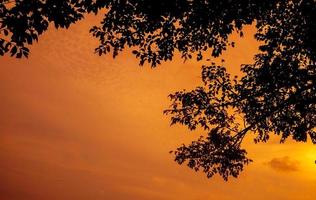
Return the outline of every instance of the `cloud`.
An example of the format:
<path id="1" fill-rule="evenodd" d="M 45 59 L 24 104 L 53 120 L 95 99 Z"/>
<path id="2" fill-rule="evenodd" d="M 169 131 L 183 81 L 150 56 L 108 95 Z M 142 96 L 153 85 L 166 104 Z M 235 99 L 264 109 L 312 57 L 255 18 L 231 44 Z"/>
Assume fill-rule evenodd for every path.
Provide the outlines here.
<path id="1" fill-rule="evenodd" d="M 288 156 L 284 156 L 286 157 L 274 158 L 268 162 L 267 161 L 267 165 L 271 167 L 273 169 L 277 171 L 284 172 L 288 172 L 299 171 L 299 162 L 295 160 L 291 160 Z"/>

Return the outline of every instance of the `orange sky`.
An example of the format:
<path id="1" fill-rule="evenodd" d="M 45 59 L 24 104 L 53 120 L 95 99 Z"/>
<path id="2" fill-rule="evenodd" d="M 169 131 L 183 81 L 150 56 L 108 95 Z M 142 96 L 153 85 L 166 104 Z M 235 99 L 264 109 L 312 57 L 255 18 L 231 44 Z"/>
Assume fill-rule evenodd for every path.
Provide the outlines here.
<path id="1" fill-rule="evenodd" d="M 92 53 L 97 43 L 88 33 L 89 27 L 96 22 L 94 17 L 88 16 L 86 20 L 79 22 L 68 30 L 51 30 L 41 37 L 39 43 L 32 46 L 30 58 L 19 60 L 7 57 L 0 57 L 0 200 L 7 200 L 88 200 L 169 200 L 254 199 L 303 200 L 316 199 L 316 166 L 313 162 L 316 158 L 316 148 L 310 144 L 288 143 L 281 145 L 274 141 L 264 144 L 246 144 L 249 155 L 255 162 L 247 167 L 239 178 L 225 182 L 218 176 L 208 180 L 203 173 L 196 173 L 185 166 L 180 166 L 175 163 L 172 156 L 168 152 L 184 142 L 198 136 L 199 132 L 190 132 L 179 126 L 169 127 L 169 118 L 161 113 L 169 104 L 167 95 L 177 90 L 191 89 L 200 84 L 201 63 L 193 61 L 184 63 L 177 57 L 171 62 L 164 63 L 156 69 L 138 66 L 138 62 L 129 52 L 125 52 L 114 60 L 109 56 L 100 57 Z M 240 63 L 250 63 L 257 47 L 252 35 L 252 28 L 247 26 L 245 39 L 236 41 L 238 46 L 225 52 L 226 63 L 232 71 L 238 72 Z"/>

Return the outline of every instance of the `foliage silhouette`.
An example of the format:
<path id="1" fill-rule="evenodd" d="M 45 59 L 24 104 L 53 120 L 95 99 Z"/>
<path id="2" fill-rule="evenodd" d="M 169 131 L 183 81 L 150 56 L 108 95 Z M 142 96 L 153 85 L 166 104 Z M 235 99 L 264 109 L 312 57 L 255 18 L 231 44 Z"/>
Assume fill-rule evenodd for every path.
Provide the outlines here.
<path id="1" fill-rule="evenodd" d="M 234 46 L 234 42 L 229 40 L 229 35 L 235 31 L 242 37 L 244 25 L 255 24 L 257 31 L 255 38 L 262 42 L 253 64 L 246 64 L 241 67 L 243 74 L 241 78 L 231 78 L 224 66 L 218 66 L 214 63 L 202 67 L 202 77 L 203 85 L 191 91 L 181 91 L 170 95 L 171 107 L 163 112 L 171 116 L 171 124 L 183 124 L 191 130 L 202 127 L 208 134 L 187 146 L 183 145 L 175 151 L 175 161 L 180 164 L 185 163 L 196 171 L 203 170 L 209 178 L 218 172 L 226 181 L 229 176 L 237 177 L 245 165 L 249 164 L 252 160 L 246 157 L 246 151 L 240 147 L 245 135 L 251 132 L 256 134 L 255 142 L 267 142 L 271 133 L 280 135 L 280 142 L 284 142 L 288 137 L 292 137 L 295 141 L 306 142 L 308 137 L 316 144 L 316 86 L 315 82 L 316 72 L 315 64 L 316 56 L 316 2 L 312 0 L 272 0 L 266 1 L 244 0 L 162 0 L 158 1 L 142 0 L 65 0 L 61 1 L 49 0 L 0 0 L 0 55 L 9 54 L 18 58 L 29 55 L 29 51 L 26 45 L 30 45 L 53 24 L 56 28 L 67 28 L 72 24 L 84 18 L 84 14 L 89 13 L 97 14 L 101 9 L 106 9 L 104 17 L 99 26 L 93 26 L 89 32 L 101 42 L 95 50 L 99 55 L 111 53 L 114 57 L 126 47 L 134 48 L 133 54 L 140 60 L 140 65 L 147 63 L 153 67 L 173 58 L 175 51 L 179 52 L 183 59 L 193 59 L 202 60 L 205 51 L 212 51 L 207 58 L 220 56 L 227 46 Z M 238 118 L 243 117 L 243 124 Z"/>

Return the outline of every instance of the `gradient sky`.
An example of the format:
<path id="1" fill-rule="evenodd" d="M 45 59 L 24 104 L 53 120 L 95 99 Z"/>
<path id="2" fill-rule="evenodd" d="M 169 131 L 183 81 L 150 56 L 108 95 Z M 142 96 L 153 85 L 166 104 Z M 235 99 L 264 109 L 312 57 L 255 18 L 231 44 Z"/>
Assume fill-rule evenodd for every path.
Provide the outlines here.
<path id="1" fill-rule="evenodd" d="M 174 60 L 152 69 L 148 66 L 139 67 L 138 62 L 127 49 L 114 60 L 109 56 L 100 57 L 92 52 L 97 43 L 88 33 L 89 27 L 96 23 L 96 17 L 89 17 L 73 26 L 68 30 L 50 30 L 41 37 L 39 43 L 32 46 L 30 58 L 19 60 L 7 57 L 0 57 L 0 200 L 7 200 L 113 200 L 209 200 L 218 199 L 222 200 L 249 199 L 308 200 L 316 199 L 316 148 L 309 143 L 296 143 L 289 141 L 281 146 L 275 138 L 266 144 L 253 144 L 250 139 L 245 146 L 254 162 L 245 169 L 239 178 L 225 182 L 218 176 L 208 180 L 203 173 L 197 173 L 184 166 L 177 165 L 168 151 L 199 136 L 199 131 L 191 132 L 180 126 L 170 127 L 169 118 L 161 113 L 169 104 L 167 95 L 178 90 L 191 89 L 200 84 L 201 63 L 190 61 L 185 63 L 176 56 Z M 251 62 L 258 45 L 253 38 L 253 27 L 246 27 L 244 38 L 236 40 L 237 47 L 229 50 L 223 55 L 231 72 L 238 75 L 239 64 Z"/>

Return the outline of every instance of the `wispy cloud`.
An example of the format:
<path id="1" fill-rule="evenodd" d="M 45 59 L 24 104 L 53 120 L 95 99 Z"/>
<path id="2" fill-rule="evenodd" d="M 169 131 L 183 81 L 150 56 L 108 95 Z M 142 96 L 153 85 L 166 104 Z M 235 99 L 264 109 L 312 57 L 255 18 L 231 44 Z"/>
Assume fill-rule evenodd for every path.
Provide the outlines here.
<path id="1" fill-rule="evenodd" d="M 292 160 L 290 157 L 286 156 L 284 157 L 274 158 L 272 159 L 268 162 L 266 164 L 276 171 L 287 172 L 299 171 L 299 165 L 300 163 L 296 160 Z"/>

